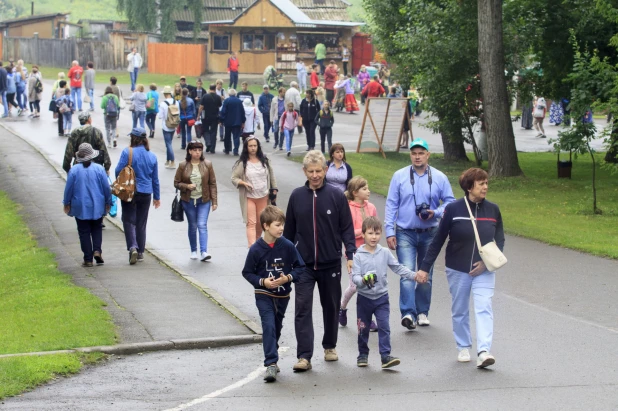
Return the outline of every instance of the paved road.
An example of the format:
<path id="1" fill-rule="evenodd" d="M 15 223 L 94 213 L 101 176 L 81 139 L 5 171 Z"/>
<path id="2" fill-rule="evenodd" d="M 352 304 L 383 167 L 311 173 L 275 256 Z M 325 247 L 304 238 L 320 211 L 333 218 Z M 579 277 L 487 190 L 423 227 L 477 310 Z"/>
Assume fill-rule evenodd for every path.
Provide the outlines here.
<path id="1" fill-rule="evenodd" d="M 408 332 L 399 325 L 397 276 L 390 274 L 391 321 L 393 353 L 402 359 L 402 365 L 392 372 L 380 371 L 376 335 L 371 336 L 370 366 L 362 371 L 356 368 L 356 333 L 353 327 L 340 328 L 339 348 L 340 362 L 324 363 L 317 344 L 313 370 L 305 374 L 293 374 L 290 369 L 295 360 L 292 300 L 284 327 L 281 346 L 290 348 L 280 362 L 282 372 L 278 384 L 265 386 L 255 372 L 261 364 L 260 346 L 210 352 L 164 353 L 130 357 L 104 365 L 6 402 L 7 409 L 169 409 L 212 394 L 208 401 L 196 403 L 188 409 L 227 409 L 234 410 L 291 407 L 298 409 L 362 409 L 388 406 L 393 409 L 409 409 L 410 403 L 432 409 L 618 409 L 618 276 L 618 262 L 594 257 L 524 239 L 508 236 L 506 246 L 509 264 L 499 272 L 494 305 L 496 322 L 493 352 L 498 360 L 493 370 L 479 371 L 471 364 L 459 364 L 455 361 L 457 353 L 451 332 L 450 304 L 442 256 L 436 265 L 430 327 Z M 218 178 L 220 208 L 212 214 L 209 223 L 209 250 L 213 257 L 212 264 L 204 265 L 189 260 L 185 225 L 171 222 L 168 215 L 173 192 L 173 171 L 160 168 L 163 208 L 150 214 L 148 243 L 184 270 L 220 293 L 253 318 L 258 319 L 250 287 L 240 274 L 246 252 L 244 232 L 236 192 L 229 180 L 234 159 L 219 154 L 211 156 Z M 66 139 L 55 136 L 54 125 L 48 117 L 34 122 L 21 121 L 7 123 L 56 161 L 60 161 Z M 288 192 L 305 181 L 299 165 L 288 161 L 277 152 L 271 155 L 281 195 L 280 206 L 285 209 Z M 164 162 L 164 143 L 158 134 L 151 142 L 153 152 Z M 338 117 L 336 136 L 353 135 Z M 383 216 L 384 199 L 374 194 L 372 201 Z M 320 339 L 322 324 L 316 314 L 316 341 Z M 127 114 L 123 113 L 120 130 L 128 132 Z M 354 298 L 350 303 L 352 323 L 356 305 Z M 112 150 L 112 162 L 117 160 L 120 150 Z M 180 156 L 179 141 L 175 139 L 176 155 Z M 94 122 L 102 124 L 99 112 Z"/>

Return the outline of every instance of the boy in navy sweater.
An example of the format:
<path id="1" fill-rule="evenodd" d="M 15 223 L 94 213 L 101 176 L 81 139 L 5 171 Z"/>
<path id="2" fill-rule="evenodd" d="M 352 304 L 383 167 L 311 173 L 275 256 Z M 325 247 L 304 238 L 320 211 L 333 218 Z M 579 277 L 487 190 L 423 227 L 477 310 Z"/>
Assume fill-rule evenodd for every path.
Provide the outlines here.
<path id="1" fill-rule="evenodd" d="M 260 314 L 263 332 L 263 346 L 265 357 L 264 364 L 267 368 L 264 378 L 265 382 L 274 382 L 279 371 L 278 363 L 278 342 L 281 334 L 282 326 L 291 291 L 291 283 L 297 281 L 305 266 L 293 243 L 282 236 L 285 222 L 285 214 L 275 206 L 268 205 L 260 215 L 260 223 L 263 229 L 263 237 L 250 247 L 242 273 L 246 280 L 254 286 L 255 290 L 256 305 Z"/>

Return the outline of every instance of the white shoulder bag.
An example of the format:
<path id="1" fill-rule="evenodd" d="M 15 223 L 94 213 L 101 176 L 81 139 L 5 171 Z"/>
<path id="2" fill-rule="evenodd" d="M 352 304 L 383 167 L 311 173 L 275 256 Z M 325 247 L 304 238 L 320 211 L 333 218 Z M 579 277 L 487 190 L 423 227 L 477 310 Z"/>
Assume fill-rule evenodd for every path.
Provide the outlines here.
<path id="1" fill-rule="evenodd" d="M 498 247 L 495 241 L 492 241 L 483 246 L 482 246 L 478 232 L 475 218 L 468 203 L 467 197 L 464 197 L 464 201 L 468 209 L 472 225 L 474 230 L 476 241 L 482 261 L 483 261 L 488 271 L 495 271 L 503 266 L 507 263 L 507 259 L 500 249 Z"/>

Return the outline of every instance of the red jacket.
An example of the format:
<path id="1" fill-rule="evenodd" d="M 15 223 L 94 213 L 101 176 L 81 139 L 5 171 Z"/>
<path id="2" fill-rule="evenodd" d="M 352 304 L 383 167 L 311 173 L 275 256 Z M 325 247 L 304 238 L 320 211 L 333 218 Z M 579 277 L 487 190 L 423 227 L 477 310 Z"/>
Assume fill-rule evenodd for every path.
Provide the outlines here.
<path id="1" fill-rule="evenodd" d="M 366 85 L 362 91 L 362 95 L 367 98 L 372 97 L 379 97 L 385 94 L 385 90 L 382 85 L 378 82 L 374 80 L 372 81 L 371 81 Z"/>
<path id="2" fill-rule="evenodd" d="M 229 58 L 228 61 L 228 70 L 234 72 L 238 72 L 239 64 L 239 62 L 237 58 Z"/>
<path id="3" fill-rule="evenodd" d="M 315 88 L 319 87 L 319 78 L 317 73 L 316 72 L 312 72 L 310 78 L 310 82 L 311 88 Z"/>
<path id="4" fill-rule="evenodd" d="M 327 67 L 324 74 L 325 84 L 325 89 L 328 90 L 334 90 L 334 86 L 338 76 L 337 74 L 337 70 L 333 67 Z"/>

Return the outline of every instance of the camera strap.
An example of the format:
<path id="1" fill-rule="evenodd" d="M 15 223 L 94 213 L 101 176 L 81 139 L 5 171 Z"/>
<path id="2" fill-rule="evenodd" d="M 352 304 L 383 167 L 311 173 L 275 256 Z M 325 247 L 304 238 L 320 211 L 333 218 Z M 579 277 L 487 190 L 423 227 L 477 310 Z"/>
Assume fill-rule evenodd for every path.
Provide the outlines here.
<path id="1" fill-rule="evenodd" d="M 415 184 L 414 175 L 415 173 L 414 166 L 410 166 L 410 183 L 412 187 L 413 193 L 413 197 L 415 205 L 415 208 L 418 208 L 415 195 Z M 431 168 L 428 164 L 427 169 L 428 179 L 429 189 L 430 187 L 429 199 L 428 203 L 431 208 L 432 192 L 432 179 Z"/>

